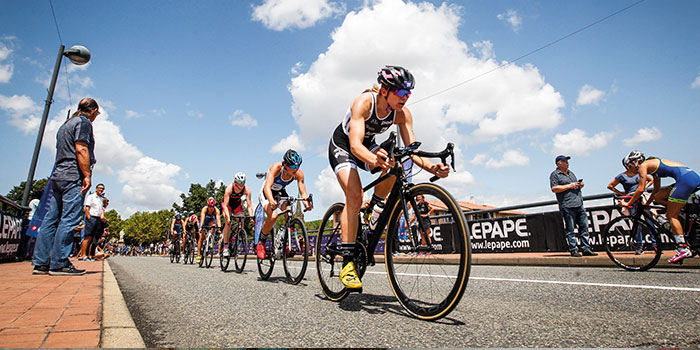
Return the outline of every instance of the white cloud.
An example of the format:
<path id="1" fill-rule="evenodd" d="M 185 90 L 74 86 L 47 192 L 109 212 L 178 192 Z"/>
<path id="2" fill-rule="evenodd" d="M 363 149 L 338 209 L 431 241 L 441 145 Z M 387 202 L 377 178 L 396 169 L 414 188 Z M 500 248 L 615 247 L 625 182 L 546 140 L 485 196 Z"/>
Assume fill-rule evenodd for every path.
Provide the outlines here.
<path id="1" fill-rule="evenodd" d="M 416 78 L 417 88 L 408 103 L 414 117 L 414 131 L 426 149 L 444 147 L 445 142 L 481 142 L 493 140 L 503 135 L 537 129 L 553 129 L 563 121 L 560 111 L 565 101 L 532 65 L 510 65 L 444 93 L 422 100 L 430 95 L 496 68 L 501 64 L 492 59 L 493 46 L 482 45 L 473 53 L 469 51 L 469 46 L 458 38 L 460 7 L 444 3 L 438 7 L 428 3 L 405 3 L 399 0 L 373 1 L 372 6 L 348 14 L 341 26 L 335 29 L 332 35 L 332 44 L 311 64 L 306 72 L 292 78 L 289 87 L 293 100 L 292 113 L 299 126 L 300 138 L 306 142 L 318 141 L 326 143 L 333 130 L 341 121 L 354 97 L 374 83 L 378 69 L 387 64 L 399 64 L 409 69 Z M 392 18 L 392 26 L 386 26 L 386 18 Z M 384 35 L 367 35 L 380 32 Z M 396 39 L 385 40 L 388 36 Z M 441 53 L 437 58 L 435 52 Z"/>
<path id="2" fill-rule="evenodd" d="M 277 143 L 271 147 L 270 152 L 273 153 L 284 153 L 289 149 L 293 149 L 297 151 L 304 151 L 306 148 L 300 138 L 296 131 L 293 131 L 289 136 L 281 140 Z"/>
<path id="3" fill-rule="evenodd" d="M 578 105 L 599 105 L 599 103 L 605 96 L 605 92 L 597 89 L 590 85 L 585 84 L 581 87 L 576 103 Z"/>
<path id="4" fill-rule="evenodd" d="M 555 154 L 566 154 L 575 156 L 588 155 L 593 151 L 606 147 L 615 134 L 612 132 L 601 132 L 589 137 L 584 131 L 577 128 L 566 134 L 558 134 L 554 135 L 552 153 Z"/>
<path id="5" fill-rule="evenodd" d="M 161 117 L 167 114 L 167 111 L 163 108 L 157 108 L 151 110 L 151 113 L 156 116 Z"/>
<path id="6" fill-rule="evenodd" d="M 290 28 L 297 28 L 301 29 L 310 27 L 323 19 L 345 12 L 344 5 L 326 0 L 264 0 L 263 4 L 258 6 L 253 6 L 253 20 L 261 22 L 268 28 L 273 30 L 280 31 Z"/>
<path id="7" fill-rule="evenodd" d="M 11 80 L 14 70 L 14 66 L 13 62 L 4 62 L 9 58 L 13 51 L 13 50 L 4 43 L 0 41 L 0 83 L 7 83 Z"/>
<path id="8" fill-rule="evenodd" d="M 131 110 L 127 110 L 126 109 L 125 114 L 126 119 L 131 119 L 142 118 L 143 116 L 144 115 Z"/>
<path id="9" fill-rule="evenodd" d="M 5 110 L 10 116 L 9 124 L 10 124 L 16 127 L 26 134 L 34 132 L 39 129 L 41 108 L 29 97 L 25 95 L 19 95 L 7 96 L 0 94 L 0 109 Z"/>
<path id="10" fill-rule="evenodd" d="M 159 209 L 168 208 L 174 202 L 180 202 L 179 194 L 182 193 L 174 188 L 175 180 L 173 179 L 180 171 L 180 167 L 176 165 L 164 163 L 152 158 L 144 156 L 133 162 L 128 166 L 119 171 L 119 182 L 124 184 L 122 191 L 124 197 L 124 201 L 152 209 Z"/>
<path id="11" fill-rule="evenodd" d="M 693 82 L 692 84 L 691 82 L 691 88 L 695 88 L 700 89 L 700 75 L 698 75 Z"/>
<path id="12" fill-rule="evenodd" d="M 625 145 L 629 147 L 637 145 L 641 143 L 653 141 L 660 139 L 662 135 L 661 131 L 656 127 L 649 128 L 642 128 L 638 130 L 635 135 L 630 138 L 624 139 L 623 142 Z"/>
<path id="13" fill-rule="evenodd" d="M 483 165 L 487 168 L 500 168 L 512 166 L 525 166 L 529 165 L 530 161 L 529 157 L 520 151 L 516 150 L 507 150 L 502 155 L 501 159 L 489 158 L 487 154 L 479 154 L 474 157 L 470 162 L 471 164 L 478 165 Z"/>
<path id="14" fill-rule="evenodd" d="M 233 126 L 237 126 L 251 128 L 258 126 L 257 120 L 253 119 L 250 115 L 246 113 L 242 110 L 237 110 L 228 118 Z"/>
<path id="15" fill-rule="evenodd" d="M 522 18 L 516 10 L 510 9 L 504 13 L 498 14 L 497 17 L 500 20 L 508 23 L 511 27 L 514 32 L 518 32 L 522 26 Z"/>
<path id="16" fill-rule="evenodd" d="M 189 110 L 191 111 L 187 111 L 187 115 L 191 117 L 193 117 L 197 119 L 201 119 L 204 117 L 203 113 L 193 110 Z"/>
<path id="17" fill-rule="evenodd" d="M 325 167 L 317 177 L 314 183 L 314 187 L 318 190 L 318 194 L 314 194 L 314 207 L 319 208 L 324 208 L 329 206 L 333 203 L 340 202 L 345 202 L 345 196 L 334 172 L 330 167 Z"/>

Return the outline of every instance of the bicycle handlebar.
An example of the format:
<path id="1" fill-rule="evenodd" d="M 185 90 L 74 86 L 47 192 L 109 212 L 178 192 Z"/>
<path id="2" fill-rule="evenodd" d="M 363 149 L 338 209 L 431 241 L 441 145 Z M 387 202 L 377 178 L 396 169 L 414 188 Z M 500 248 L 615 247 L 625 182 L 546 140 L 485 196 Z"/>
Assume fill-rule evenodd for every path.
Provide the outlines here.
<path id="1" fill-rule="evenodd" d="M 449 142 L 443 151 L 435 152 L 430 152 L 419 150 L 418 147 L 422 144 L 419 142 L 414 142 L 406 147 L 396 149 L 396 132 L 392 131 L 389 136 L 389 138 L 380 144 L 380 148 L 386 150 L 389 155 L 400 158 L 404 156 L 408 156 L 415 155 L 420 157 L 433 158 L 440 158 L 442 164 L 447 164 L 447 158 L 450 157 L 450 164 L 453 170 L 455 170 L 454 159 L 454 144 Z M 376 167 L 371 170 L 372 175 L 379 172 L 382 168 Z M 434 182 L 440 178 L 436 175 L 432 176 L 429 181 Z"/>
<path id="2" fill-rule="evenodd" d="M 287 197 L 275 196 L 275 201 L 279 202 L 283 200 L 291 202 L 296 201 L 308 201 L 310 205 L 309 207 L 313 207 L 313 199 L 312 194 L 309 194 L 307 198 L 299 197 Z M 304 212 L 310 211 L 312 209 L 306 208 L 305 207 Z"/>

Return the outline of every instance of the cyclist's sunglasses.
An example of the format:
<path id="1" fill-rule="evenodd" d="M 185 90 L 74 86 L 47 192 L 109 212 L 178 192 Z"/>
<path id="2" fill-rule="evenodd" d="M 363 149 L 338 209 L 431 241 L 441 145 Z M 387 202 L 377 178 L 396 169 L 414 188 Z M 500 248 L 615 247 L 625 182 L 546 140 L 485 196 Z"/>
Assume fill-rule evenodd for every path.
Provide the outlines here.
<path id="1" fill-rule="evenodd" d="M 398 90 L 393 90 L 392 92 L 396 95 L 401 98 L 406 97 L 410 97 L 411 93 L 411 91 L 407 89 L 402 89 Z"/>
<path id="2" fill-rule="evenodd" d="M 245 184 L 245 181 L 241 181 L 235 180 L 234 182 L 238 184 Z"/>
<path id="3" fill-rule="evenodd" d="M 299 165 L 287 164 L 285 164 L 285 166 L 292 170 L 296 170 L 299 169 Z"/>

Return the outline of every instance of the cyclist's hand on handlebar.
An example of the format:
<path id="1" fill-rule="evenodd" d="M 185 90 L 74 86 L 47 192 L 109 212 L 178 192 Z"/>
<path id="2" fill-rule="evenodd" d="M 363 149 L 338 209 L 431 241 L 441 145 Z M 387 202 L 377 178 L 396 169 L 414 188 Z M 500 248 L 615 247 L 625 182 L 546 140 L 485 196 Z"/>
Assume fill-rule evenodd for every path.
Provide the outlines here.
<path id="1" fill-rule="evenodd" d="M 433 164 L 429 170 L 432 173 L 440 178 L 445 178 L 449 175 L 450 169 L 450 167 L 446 164 L 440 163 L 436 163 L 438 164 Z"/>
<path id="2" fill-rule="evenodd" d="M 272 210 L 276 210 L 278 206 L 278 202 L 274 199 L 270 201 L 269 202 L 270 207 Z"/>
<path id="3" fill-rule="evenodd" d="M 303 202 L 305 206 L 305 211 L 309 211 L 313 209 L 313 204 L 307 200 L 304 200 Z"/>
<path id="4" fill-rule="evenodd" d="M 387 152 L 387 151 L 382 148 L 378 148 L 374 153 L 376 157 L 374 164 L 370 164 L 370 168 L 374 168 L 379 167 L 385 170 L 390 168 L 392 165 L 389 158 L 390 158 Z"/>

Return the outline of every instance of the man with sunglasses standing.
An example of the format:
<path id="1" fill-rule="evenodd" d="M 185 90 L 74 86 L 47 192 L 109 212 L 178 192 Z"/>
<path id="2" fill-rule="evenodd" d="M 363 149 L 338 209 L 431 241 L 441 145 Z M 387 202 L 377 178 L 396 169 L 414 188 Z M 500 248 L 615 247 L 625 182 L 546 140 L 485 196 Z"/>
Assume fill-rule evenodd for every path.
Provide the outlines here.
<path id="1" fill-rule="evenodd" d="M 262 226 L 261 233 L 270 233 L 278 216 L 277 208 L 283 211 L 287 208 L 287 202 L 278 203 L 275 198 L 278 197 L 288 197 L 285 187 L 295 180 L 297 181 L 299 194 L 303 199 L 308 197 L 304 181 L 304 174 L 299 168 L 302 162 L 302 157 L 295 151 L 290 149 L 285 152 L 282 162 L 277 162 L 271 165 L 267 173 L 265 181 L 259 195 L 260 204 L 266 214 L 266 218 Z M 261 259 L 266 259 L 265 247 L 256 235 L 256 248 L 257 256 Z M 303 202 L 306 210 L 312 208 L 312 204 L 305 200 Z"/>
<path id="2" fill-rule="evenodd" d="M 248 215 L 253 217 L 253 209 L 251 203 L 251 190 L 246 184 L 246 175 L 242 171 L 235 174 L 233 183 L 227 187 L 224 194 L 224 198 L 222 202 L 222 208 L 225 224 L 223 231 L 223 239 L 224 245 L 222 254 L 226 257 L 230 256 L 229 244 L 230 234 L 232 224 L 231 215 L 241 215 L 244 213 L 243 202 L 243 197 L 245 197 L 247 207 Z"/>
<path id="3" fill-rule="evenodd" d="M 379 167 L 386 171 L 392 166 L 390 155 L 375 142 L 375 136 L 384 132 L 393 125 L 398 125 L 402 141 L 407 145 L 416 141 L 413 131 L 413 116 L 405 105 L 415 85 L 414 77 L 407 69 L 397 66 L 386 66 L 378 72 L 377 82 L 381 85 L 366 90 L 354 100 L 341 124 L 336 128 L 330 141 L 328 154 L 330 163 L 343 190 L 346 198 L 346 204 L 341 215 L 341 244 L 339 248 L 343 253 L 343 267 L 339 276 L 344 286 L 349 290 L 359 291 L 363 286 L 356 271 L 353 260 L 358 223 L 358 217 L 363 199 L 363 189 L 357 169 L 369 170 Z M 394 182 L 393 176 L 377 185 L 369 205 L 373 210 L 369 225 L 373 230 L 383 209 L 385 197 L 389 194 Z M 444 164 L 433 164 L 430 160 L 412 155 L 414 163 L 429 172 L 443 178 L 449 176 L 449 167 Z"/>

